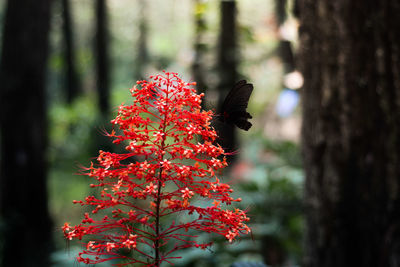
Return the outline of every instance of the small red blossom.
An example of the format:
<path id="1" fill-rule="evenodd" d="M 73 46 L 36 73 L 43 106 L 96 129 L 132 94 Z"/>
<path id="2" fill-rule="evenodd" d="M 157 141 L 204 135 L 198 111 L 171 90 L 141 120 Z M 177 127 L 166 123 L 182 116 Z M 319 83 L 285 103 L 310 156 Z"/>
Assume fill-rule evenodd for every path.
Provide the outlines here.
<path id="1" fill-rule="evenodd" d="M 226 208 L 233 202 L 239 202 L 241 198 L 235 199 L 230 196 L 233 191 L 228 184 L 221 183 L 215 175 L 227 165 L 224 151 L 216 142 L 217 134 L 210 124 L 214 112 L 201 110 L 201 101 L 203 94 L 197 95 L 192 83 L 183 82 L 176 73 L 164 72 L 163 75 L 150 76 L 151 81 L 140 81 L 130 91 L 134 100 L 131 105 L 120 105 L 116 118 L 110 122 L 118 128 L 106 134 L 117 145 L 123 145 L 127 153 L 115 153 L 100 151 L 96 162 L 90 165 L 83 173 L 96 181 L 89 186 L 100 189 L 98 194 L 73 203 L 92 206 L 91 214 L 85 213 L 82 223 L 75 226 L 65 223 L 62 229 L 66 239 L 77 239 L 84 243 L 84 249 L 77 257 L 78 261 L 88 264 L 94 264 L 116 259 L 122 259 L 123 263 L 114 265 L 121 266 L 132 264 L 146 266 L 159 266 L 163 261 L 172 265 L 172 260 L 180 257 L 172 254 L 178 250 L 191 247 L 206 249 L 212 243 L 198 243 L 196 232 L 211 233 L 225 237 L 230 243 L 242 234 L 246 234 L 251 230 L 246 224 L 249 219 L 243 210 Z M 205 202 L 210 203 L 208 207 L 195 204 Z M 184 220 L 185 213 L 191 215 Z"/>
<path id="2" fill-rule="evenodd" d="M 194 192 L 189 190 L 187 187 L 183 190 L 181 190 L 182 196 L 182 198 L 191 198 L 194 194 Z"/>

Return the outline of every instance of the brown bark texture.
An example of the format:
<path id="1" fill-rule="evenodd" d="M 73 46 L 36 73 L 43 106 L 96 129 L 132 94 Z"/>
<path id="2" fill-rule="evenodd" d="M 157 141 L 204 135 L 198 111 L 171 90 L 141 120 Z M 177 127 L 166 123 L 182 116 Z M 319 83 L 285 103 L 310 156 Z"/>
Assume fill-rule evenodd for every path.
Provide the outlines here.
<path id="1" fill-rule="evenodd" d="M 50 19 L 50 8 L 51 0 L 8 0 L 4 24 L 0 70 L 0 145 L 1 149 L 0 182 L 0 217 L 1 223 L 0 250 L 0 266 L 49 266 L 49 253 L 52 247 L 51 235 L 53 231 L 47 205 L 46 165 L 47 129 L 45 95 L 46 65 L 46 60 L 48 52 L 48 38 Z"/>
<path id="2" fill-rule="evenodd" d="M 305 192 L 306 220 L 307 225 L 305 258 L 304 266 L 309 267 L 353 266 L 374 267 L 400 266 L 400 30 L 400 2 L 396 0 L 352 0 L 321 1 L 299 0 L 298 4 L 300 20 L 300 44 L 299 61 L 301 70 L 304 75 L 302 145 L 306 177 Z"/>

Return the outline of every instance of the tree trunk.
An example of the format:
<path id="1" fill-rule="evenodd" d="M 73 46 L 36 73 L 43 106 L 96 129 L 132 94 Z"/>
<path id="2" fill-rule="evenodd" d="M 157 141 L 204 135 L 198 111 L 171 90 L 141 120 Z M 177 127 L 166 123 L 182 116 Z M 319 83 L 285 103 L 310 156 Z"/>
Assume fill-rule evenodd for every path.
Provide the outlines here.
<path id="1" fill-rule="evenodd" d="M 73 24 L 71 16 L 70 0 L 61 0 L 62 8 L 63 23 L 62 28 L 63 28 L 64 44 L 64 54 L 66 70 L 66 93 L 67 101 L 70 105 L 80 92 L 80 90 L 75 63 L 75 54 L 73 34 Z"/>
<path id="2" fill-rule="evenodd" d="M 203 42 L 204 34 L 207 28 L 206 23 L 204 16 L 207 4 L 200 0 L 194 0 L 194 22 L 195 26 L 194 49 L 194 57 L 192 65 L 192 71 L 194 79 L 196 82 L 197 93 L 206 93 L 207 87 L 205 82 L 204 63 L 204 55 L 207 48 L 206 44 Z M 205 103 L 203 100 L 202 105 L 204 109 Z"/>
<path id="3" fill-rule="evenodd" d="M 146 0 L 140 0 L 138 4 L 140 12 L 139 13 L 139 36 L 137 41 L 137 45 L 136 62 L 135 61 L 136 72 L 135 74 L 139 80 L 146 79 L 145 74 L 145 70 L 149 60 L 148 45 L 147 46 L 148 36 L 148 27 L 147 16 L 148 18 Z"/>
<path id="4" fill-rule="evenodd" d="M 219 99 L 218 108 L 220 114 L 224 98 L 237 81 L 238 77 L 237 69 L 238 55 L 236 40 L 236 0 L 222 0 L 220 6 L 221 14 L 219 38 L 218 53 L 218 64 L 219 84 L 218 88 L 219 92 Z M 219 142 L 226 151 L 231 152 L 237 149 L 236 144 L 236 130 L 233 126 L 226 124 L 217 124 L 217 131 L 219 132 L 220 138 Z M 233 157 L 229 157 L 230 160 L 233 160 Z"/>
<path id="5" fill-rule="evenodd" d="M 282 25 L 285 21 L 287 17 L 287 11 L 286 13 L 287 5 L 287 0 L 275 0 L 275 16 L 277 20 L 277 24 L 280 25 Z"/>
<path id="6" fill-rule="evenodd" d="M 318 1 L 302 0 L 298 3 L 301 26 L 300 31 L 300 41 L 301 45 L 299 62 L 304 76 L 302 141 L 306 176 L 305 195 L 307 223 L 305 265 L 309 267 L 353 266 L 374 267 L 400 266 L 400 74 L 400 15 L 400 3 L 396 0 L 368 1 L 356 0 Z"/>
<path id="7" fill-rule="evenodd" d="M 0 119 L 1 139 L 0 214 L 2 223 L 1 228 L 1 266 L 49 266 L 49 253 L 52 247 L 52 241 L 51 234 L 54 230 L 49 215 L 47 203 L 46 168 L 47 127 L 45 95 L 46 65 L 46 60 L 48 52 L 48 40 L 51 0 L 26 0 L 22 1 L 8 0 L 3 34 L 2 57 L 0 67 Z"/>
<path id="8" fill-rule="evenodd" d="M 108 44 L 107 15 L 106 0 L 96 0 L 96 27 L 97 25 L 96 34 L 96 51 L 97 85 L 99 101 L 99 109 L 103 116 L 109 113 L 110 105 L 110 90 L 109 71 Z"/>

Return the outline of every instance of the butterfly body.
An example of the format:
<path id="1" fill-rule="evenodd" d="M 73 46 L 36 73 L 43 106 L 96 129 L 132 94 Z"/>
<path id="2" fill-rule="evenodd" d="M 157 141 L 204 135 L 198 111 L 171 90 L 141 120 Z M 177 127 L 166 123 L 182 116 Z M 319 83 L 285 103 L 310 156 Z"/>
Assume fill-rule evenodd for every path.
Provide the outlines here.
<path id="1" fill-rule="evenodd" d="M 222 108 L 222 115 L 221 117 L 224 122 L 231 125 L 235 125 L 241 129 L 248 131 L 252 125 L 248 120 L 252 118 L 252 117 L 246 110 L 248 106 L 248 102 L 250 97 L 253 90 L 253 85 L 248 83 L 244 80 L 237 82 L 228 94 L 223 103 Z"/>

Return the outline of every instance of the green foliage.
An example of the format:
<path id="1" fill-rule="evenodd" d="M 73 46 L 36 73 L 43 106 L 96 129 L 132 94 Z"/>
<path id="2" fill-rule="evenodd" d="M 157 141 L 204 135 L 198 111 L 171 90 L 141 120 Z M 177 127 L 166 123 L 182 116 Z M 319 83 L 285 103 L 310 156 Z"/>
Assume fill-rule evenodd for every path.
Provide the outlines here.
<path id="1" fill-rule="evenodd" d="M 101 135 L 100 130 L 101 125 L 97 125 L 99 120 L 96 117 L 96 102 L 93 96 L 79 97 L 71 106 L 59 103 L 51 105 L 49 113 L 50 129 L 49 160 L 50 164 L 49 175 L 50 210 L 54 221 L 54 225 L 60 226 L 68 219 L 75 223 L 81 215 L 81 210 L 77 207 L 71 208 L 71 200 L 81 198 L 87 191 L 87 182 L 82 176 L 78 175 L 80 165 L 88 165 L 88 158 L 92 155 L 96 155 L 90 151 L 96 141 L 93 137 Z M 61 248 L 65 246 L 65 242 L 62 238 L 61 229 L 55 236 L 57 246 Z"/>
<path id="2" fill-rule="evenodd" d="M 303 175 L 298 145 L 288 141 L 276 141 L 254 136 L 243 147 L 244 156 L 224 179 L 226 181 L 230 179 L 237 195 L 244 196 L 241 205 L 241 209 L 248 209 L 251 220 L 252 237 L 245 238 L 229 247 L 225 245 L 224 240 L 216 240 L 210 255 L 210 251 L 200 251 L 189 250 L 184 256 L 179 266 L 204 266 L 227 267 L 238 261 L 266 262 L 271 266 L 279 266 L 283 264 L 293 266 L 301 262 L 302 248 L 303 219 L 302 206 L 302 191 Z"/>
<path id="3" fill-rule="evenodd" d="M 80 158 L 84 158 L 85 150 L 90 142 L 92 132 L 95 127 L 96 117 L 96 101 L 94 96 L 80 97 L 70 106 L 63 104 L 54 104 L 50 110 L 50 138 L 51 142 L 50 147 L 50 159 L 51 163 L 56 165 L 61 164 L 67 160 L 79 160 Z"/>
<path id="4" fill-rule="evenodd" d="M 239 28 L 239 32 L 242 39 L 244 41 L 247 43 L 254 43 L 256 41 L 254 37 L 254 33 L 252 27 L 243 25 L 240 25 Z"/>
<path id="5" fill-rule="evenodd" d="M 268 247 L 270 251 L 282 251 L 286 259 L 294 263 L 300 263 L 303 222 L 301 202 L 303 175 L 298 145 L 291 142 L 270 140 L 259 136 L 251 136 L 251 141 L 247 141 L 238 151 L 242 158 L 238 165 L 245 166 L 244 170 L 238 175 L 238 166 L 232 169 L 232 173 L 225 176 L 224 182 L 232 181 L 238 196 L 244 195 L 242 208 L 250 210 L 253 227 L 254 242 L 251 238 L 237 243 L 227 250 L 223 240 L 217 240 L 212 253 L 208 251 L 189 250 L 183 255 L 182 266 L 227 266 L 238 260 L 252 259 L 262 261 L 261 247 Z M 108 121 L 112 116 L 104 119 L 98 118 L 95 91 L 93 43 L 94 23 L 93 0 L 72 0 L 72 4 L 75 30 L 75 43 L 77 67 L 85 94 L 69 107 L 62 103 L 65 64 L 61 55 L 60 14 L 54 14 L 52 34 L 52 52 L 49 58 L 50 138 L 49 155 L 50 167 L 49 180 L 50 206 L 55 226 L 60 226 L 67 220 L 75 224 L 82 214 L 78 206 L 71 209 L 71 199 L 82 199 L 87 193 L 87 178 L 74 174 L 79 172 L 79 165 L 88 166 L 88 158 L 97 154 L 98 143 L 103 142 L 101 130 L 109 125 Z M 219 25 L 219 1 L 199 1 L 196 5 L 191 1 L 184 0 L 170 1 L 146 0 L 146 17 L 148 33 L 147 39 L 149 56 L 148 66 L 144 72 L 166 68 L 175 71 L 182 71 L 186 77 L 190 75 L 195 31 L 194 18 L 202 16 L 206 22 L 199 30 L 202 35 L 200 42 L 204 57 L 203 67 L 208 87 L 212 90 L 218 79 L 214 71 Z M 282 66 L 273 54 L 279 43 L 276 37 L 276 29 L 271 20 L 273 16 L 273 0 L 244 0 L 238 2 L 238 38 L 240 45 L 240 72 L 256 86 L 248 109 L 256 117 L 264 112 L 267 105 L 272 105 L 281 88 L 282 80 Z M 112 72 L 111 74 L 113 106 L 129 98 L 126 88 L 134 85 L 138 39 L 139 35 L 138 25 L 140 16 L 137 1 L 119 0 L 108 2 L 108 12 L 110 16 L 110 40 Z M 56 232 L 55 237 L 59 239 L 58 247 L 64 251 L 65 246 L 61 232 Z M 0 3 L 0 16 L 4 13 Z"/>
<path id="6" fill-rule="evenodd" d="M 303 217 L 302 201 L 303 181 L 304 178 L 298 145 L 292 142 L 286 141 L 274 141 L 267 139 L 257 140 L 253 140 L 245 147 L 249 147 L 247 154 L 250 155 L 253 167 L 248 176 L 252 176 L 252 180 L 242 184 L 243 191 L 251 193 L 247 200 L 251 209 L 257 216 L 254 217 L 256 226 L 253 233 L 257 240 L 261 240 L 261 253 L 268 256 L 268 251 L 273 251 L 281 257 L 283 262 L 300 263 L 302 249 Z M 267 263 L 273 265 L 273 260 L 266 258 Z"/>

